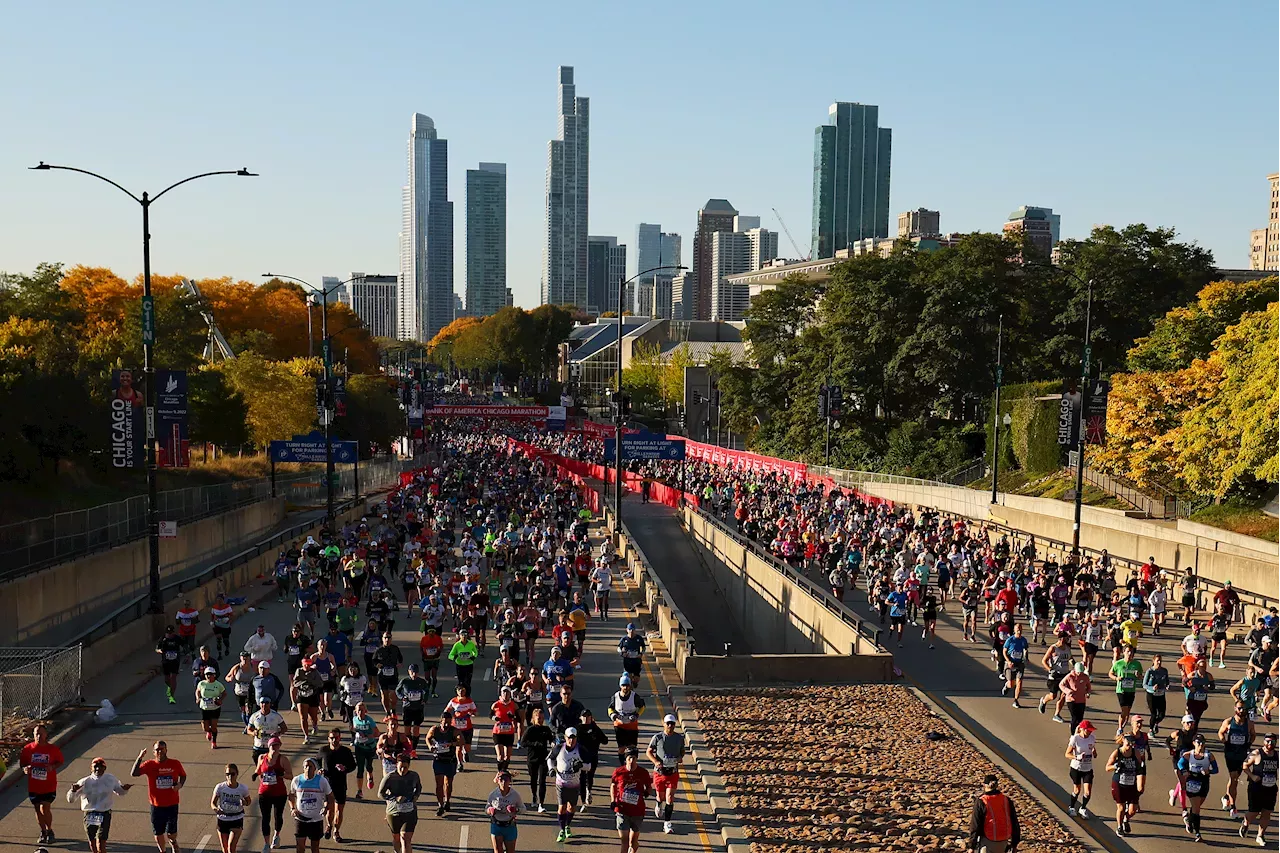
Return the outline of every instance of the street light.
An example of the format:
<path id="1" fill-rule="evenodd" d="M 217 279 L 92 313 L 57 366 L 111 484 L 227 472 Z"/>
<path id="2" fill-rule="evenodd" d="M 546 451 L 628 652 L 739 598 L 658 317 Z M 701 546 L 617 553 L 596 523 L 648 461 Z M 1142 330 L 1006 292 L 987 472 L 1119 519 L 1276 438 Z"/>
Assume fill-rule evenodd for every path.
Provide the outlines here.
<path id="1" fill-rule="evenodd" d="M 623 450 L 622 443 L 624 414 L 622 405 L 623 337 L 623 298 L 626 285 L 634 280 L 651 273 L 666 270 L 686 270 L 684 265 L 662 265 L 639 272 L 629 279 L 620 279 L 618 287 L 617 338 L 616 368 L 617 374 L 617 404 L 615 414 L 615 501 L 616 509 L 614 531 L 621 535 L 622 528 L 623 462 Z"/>
<path id="2" fill-rule="evenodd" d="M 331 364 L 331 348 L 327 330 L 327 303 L 329 294 L 354 281 L 355 277 L 339 283 L 326 290 L 302 279 L 291 276 L 265 272 L 261 277 L 283 279 L 295 282 L 305 286 L 320 296 L 322 304 L 322 352 L 324 399 L 322 423 L 325 437 L 326 473 L 326 519 L 331 525 L 335 516 L 334 507 L 334 464 L 332 450 L 331 427 L 333 419 L 332 409 Z M 308 297 L 308 316 L 310 316 L 309 295 Z"/>
<path id="3" fill-rule="evenodd" d="M 995 394 L 993 420 L 993 462 L 991 499 L 990 503 L 994 505 L 998 502 L 998 469 L 999 451 L 1000 401 L 1002 381 L 1002 352 L 1003 330 L 1003 314 L 999 314 L 999 319 L 997 345 L 997 357 L 995 373 Z"/>
<path id="4" fill-rule="evenodd" d="M 155 314 L 152 301 L 150 263 L 149 209 L 151 204 L 176 187 L 203 178 L 217 175 L 258 176 L 245 168 L 201 173 L 173 183 L 152 197 L 145 190 L 139 197 L 118 183 L 100 174 L 76 167 L 48 164 L 41 160 L 38 165 L 28 169 L 40 171 L 60 170 L 80 173 L 108 183 L 120 190 L 141 206 L 142 212 L 143 282 L 144 290 L 142 299 L 143 313 L 142 336 L 144 366 L 145 444 L 147 491 L 147 522 L 149 577 L 149 613 L 163 615 L 164 605 L 160 583 L 159 558 L 159 522 L 158 518 L 155 419 L 155 370 L 153 362 L 155 333 L 154 322 Z"/>

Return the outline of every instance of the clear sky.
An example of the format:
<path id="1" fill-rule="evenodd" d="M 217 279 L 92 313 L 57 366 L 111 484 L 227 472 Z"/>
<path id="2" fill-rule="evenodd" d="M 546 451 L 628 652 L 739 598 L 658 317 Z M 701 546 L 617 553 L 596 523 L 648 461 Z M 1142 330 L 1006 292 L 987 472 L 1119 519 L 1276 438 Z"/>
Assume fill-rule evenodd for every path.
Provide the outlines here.
<path id="1" fill-rule="evenodd" d="M 269 270 L 316 280 L 323 274 L 396 273 L 409 118 L 416 111 L 431 115 L 450 148 L 450 196 L 456 205 L 456 291 L 463 292 L 465 170 L 482 160 L 508 163 L 508 281 L 519 305 L 537 305 L 542 250 L 547 141 L 556 133 L 557 65 L 575 65 L 578 93 L 591 98 L 591 234 L 613 234 L 630 245 L 642 220 L 682 233 L 687 264 L 696 211 L 709 197 L 723 197 L 776 230 L 775 206 L 805 252 L 809 243 L 813 132 L 834 99 L 878 104 L 882 123 L 893 128 L 891 213 L 922 206 L 941 210 L 944 231 L 994 230 L 1023 203 L 1054 207 L 1066 237 L 1084 237 L 1094 223 L 1167 225 L 1213 252 L 1219 266 L 1246 267 L 1249 230 L 1267 224 L 1268 174 L 1279 168 L 1276 0 L 1125 2 L 805 2 L 444 2 L 94 2 L 0 0 L 0 270 L 25 271 L 45 260 L 106 266 L 131 277 L 141 271 L 138 209 L 116 190 L 78 175 L 25 171 L 40 159 L 100 171 L 139 193 L 201 171 L 247 166 L 261 178 L 211 178 L 176 190 L 152 208 L 153 270 L 160 273 L 248 278 Z"/>

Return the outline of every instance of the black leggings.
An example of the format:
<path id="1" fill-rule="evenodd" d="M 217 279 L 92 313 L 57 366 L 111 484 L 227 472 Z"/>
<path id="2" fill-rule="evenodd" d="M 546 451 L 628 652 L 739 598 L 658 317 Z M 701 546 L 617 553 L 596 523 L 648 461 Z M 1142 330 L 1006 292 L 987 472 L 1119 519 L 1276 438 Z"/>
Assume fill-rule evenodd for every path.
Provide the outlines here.
<path id="1" fill-rule="evenodd" d="M 1152 727 L 1157 726 L 1166 717 L 1166 696 L 1158 696 L 1147 692 L 1146 697 L 1150 718 L 1150 724 Z"/>
<path id="2" fill-rule="evenodd" d="M 264 839 L 269 837 L 271 826 L 270 815 L 274 809 L 274 831 L 278 834 L 282 830 L 284 810 L 287 800 L 287 795 L 259 795 L 258 802 L 259 809 L 262 819 L 262 830 Z"/>
<path id="3" fill-rule="evenodd" d="M 592 764 L 589 769 L 584 769 L 580 774 L 580 778 L 581 786 L 583 791 L 590 791 L 593 789 L 596 770 L 598 763 L 598 758 L 597 762 Z"/>
<path id="4" fill-rule="evenodd" d="M 532 798 L 539 803 L 545 803 L 548 769 L 545 760 L 536 761 L 531 759 L 526 763 L 529 774 L 529 781 Z"/>
<path id="5" fill-rule="evenodd" d="M 354 753 L 356 764 L 357 779 L 361 779 L 365 777 L 372 779 L 374 773 L 373 766 L 376 754 L 375 749 L 372 745 L 367 748 L 356 747 Z"/>

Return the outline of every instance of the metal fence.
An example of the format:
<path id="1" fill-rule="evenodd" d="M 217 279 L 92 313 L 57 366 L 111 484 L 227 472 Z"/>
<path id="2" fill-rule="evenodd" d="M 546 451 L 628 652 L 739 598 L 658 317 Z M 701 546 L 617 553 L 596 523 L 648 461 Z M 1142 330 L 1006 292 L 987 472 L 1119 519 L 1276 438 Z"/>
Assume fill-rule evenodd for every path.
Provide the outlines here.
<path id="1" fill-rule="evenodd" d="M 0 526 L 0 563 L 6 575 L 19 575 L 144 537 L 147 531 L 145 494 L 125 500 Z M 186 523 L 267 499 L 271 493 L 271 478 L 261 478 L 158 492 L 156 497 L 160 519 Z M 276 481 L 277 493 L 300 505 L 324 503 L 324 475 L 321 471 L 278 475 Z M 387 485 L 412 462 L 392 459 L 364 463 L 359 473 L 361 493 Z M 354 495 L 354 472 L 347 465 L 338 474 L 340 492 L 334 493 L 345 498 Z"/>
<path id="2" fill-rule="evenodd" d="M 78 645 L 66 648 L 38 648 L 0 647 L 0 739 L 16 730 L 24 730 L 35 722 L 46 719 L 60 709 L 83 701 L 82 647 Z"/>

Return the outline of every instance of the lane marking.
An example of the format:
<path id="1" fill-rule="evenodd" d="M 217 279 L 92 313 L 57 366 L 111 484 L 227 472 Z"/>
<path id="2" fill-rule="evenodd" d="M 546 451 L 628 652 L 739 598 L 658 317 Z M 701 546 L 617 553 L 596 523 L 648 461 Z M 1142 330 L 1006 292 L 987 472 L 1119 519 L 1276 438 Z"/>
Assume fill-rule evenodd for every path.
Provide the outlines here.
<path id="1" fill-rule="evenodd" d="M 490 669 L 485 670 L 483 680 L 487 682 L 492 680 L 492 670 Z"/>
<path id="2" fill-rule="evenodd" d="M 201 839 L 194 849 L 193 853 L 200 853 L 213 836 L 210 834 L 205 834 Z"/>
<path id="3" fill-rule="evenodd" d="M 458 849 L 459 853 L 464 853 L 468 850 L 469 830 L 469 825 L 463 824 L 460 829 Z"/>

